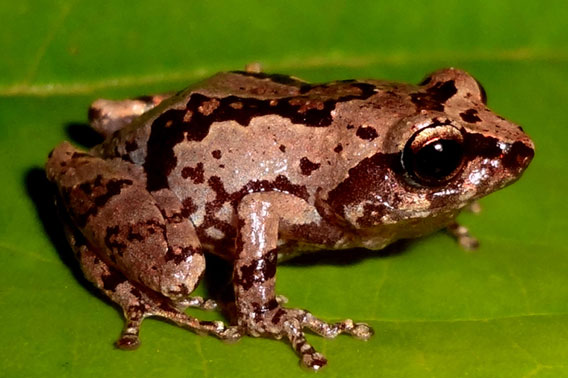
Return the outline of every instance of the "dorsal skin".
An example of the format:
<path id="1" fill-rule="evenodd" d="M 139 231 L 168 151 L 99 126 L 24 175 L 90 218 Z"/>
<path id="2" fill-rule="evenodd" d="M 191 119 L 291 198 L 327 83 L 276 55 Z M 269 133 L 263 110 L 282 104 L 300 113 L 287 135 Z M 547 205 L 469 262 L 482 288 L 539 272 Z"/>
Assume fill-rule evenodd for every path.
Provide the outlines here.
<path id="1" fill-rule="evenodd" d="M 304 340 L 303 328 L 329 338 L 343 332 L 365 340 L 373 334 L 368 325 L 347 320 L 330 325 L 304 310 L 285 308 L 274 292 L 277 260 L 315 249 L 382 248 L 396 240 L 417 237 L 448 227 L 463 246 L 473 246 L 475 240 L 454 219 L 462 209 L 478 199 L 517 180 L 534 157 L 534 144 L 520 127 L 487 109 L 484 88 L 467 73 L 453 68 L 436 71 L 418 85 L 375 80 L 346 80 L 314 85 L 289 76 L 240 71 L 220 73 L 173 95 L 146 96 L 124 101 L 97 100 L 89 111 L 92 126 L 107 139 L 86 154 L 64 142 L 53 151 L 46 166 L 47 176 L 58 188 L 60 205 L 67 222 L 68 238 L 88 279 L 124 309 L 127 323 L 117 346 L 131 349 L 139 344 L 138 331 L 144 316 L 161 316 L 193 330 L 232 340 L 245 334 L 288 339 L 306 366 L 318 370 L 327 361 Z M 235 326 L 196 320 L 179 310 L 191 305 L 207 309 L 211 302 L 189 297 L 205 270 L 204 250 L 218 255 L 233 263 Z"/>
<path id="2" fill-rule="evenodd" d="M 486 107 L 484 90 L 472 77 L 462 71 L 451 69 L 434 73 L 419 86 L 374 80 L 356 81 L 351 80 L 314 85 L 287 76 L 240 72 L 221 73 L 182 92 L 158 106 L 95 149 L 94 153 L 103 157 L 120 156 L 144 167 L 148 190 L 171 188 L 187 207 L 201 240 L 211 251 L 225 256 L 233 243 L 235 222 L 234 208 L 243 196 L 252 191 L 278 190 L 291 193 L 323 209 L 319 212 L 328 222 L 349 224 L 348 230 L 314 242 L 326 247 L 347 248 L 360 245 L 377 250 L 397 239 L 422 235 L 445 226 L 468 203 L 517 178 L 532 155 L 532 143 L 519 127 L 493 113 Z M 400 154 L 408 140 L 418 129 L 436 123 L 453 122 L 466 134 L 467 163 L 460 175 L 443 186 L 416 186 L 403 171 Z M 480 163 L 486 158 L 494 159 L 511 148 L 528 161 L 517 164 L 514 157 L 503 161 L 493 160 Z M 362 240 L 360 236 L 372 234 L 371 240 Z M 468 177 L 479 177 L 477 182 L 472 182 Z M 300 242 L 312 242 L 300 236 Z M 407 227 L 408 221 L 413 223 L 412 230 Z M 415 225 L 425 219 L 426 225 Z"/>

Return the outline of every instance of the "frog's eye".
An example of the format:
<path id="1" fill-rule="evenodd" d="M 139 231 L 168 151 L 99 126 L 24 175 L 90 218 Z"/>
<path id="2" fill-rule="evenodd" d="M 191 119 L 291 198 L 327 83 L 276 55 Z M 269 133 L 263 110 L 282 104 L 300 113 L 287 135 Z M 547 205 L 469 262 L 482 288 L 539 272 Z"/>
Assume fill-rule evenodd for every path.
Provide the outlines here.
<path id="1" fill-rule="evenodd" d="M 431 186 L 441 185 L 457 175 L 463 166 L 463 159 L 464 155 L 463 146 L 463 136 L 460 130 L 453 126 L 449 125 L 437 125 L 424 128 L 415 133 L 408 141 L 402 153 L 402 164 L 407 173 L 419 184 Z"/>

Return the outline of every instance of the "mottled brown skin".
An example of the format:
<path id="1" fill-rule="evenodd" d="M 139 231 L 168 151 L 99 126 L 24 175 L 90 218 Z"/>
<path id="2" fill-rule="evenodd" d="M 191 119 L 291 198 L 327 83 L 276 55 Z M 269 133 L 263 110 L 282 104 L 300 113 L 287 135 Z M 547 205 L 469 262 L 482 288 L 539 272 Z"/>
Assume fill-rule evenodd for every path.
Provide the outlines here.
<path id="1" fill-rule="evenodd" d="M 531 161 L 535 147 L 522 129 L 487 109 L 484 91 L 477 81 L 462 70 L 446 69 L 432 74 L 418 86 L 374 80 L 336 82 L 314 85 L 283 75 L 269 75 L 254 71 L 221 73 L 172 96 L 153 96 L 119 102 L 98 100 L 89 111 L 92 126 L 107 139 L 86 154 L 63 142 L 52 152 L 46 166 L 48 178 L 58 186 L 60 206 L 68 224 L 66 233 L 87 277 L 124 309 L 127 324 L 118 345 L 124 348 L 136 347 L 142 318 L 159 315 L 198 332 L 211 333 L 223 339 L 236 339 L 244 334 L 288 339 L 306 366 L 318 370 L 327 360 L 304 340 L 304 327 L 327 338 L 344 332 L 365 340 L 373 334 L 369 326 L 347 320 L 329 325 L 304 310 L 285 308 L 274 292 L 277 261 L 291 254 L 317 249 L 382 248 L 398 239 L 418 237 L 446 227 L 465 247 L 476 245 L 465 229 L 455 223 L 456 214 L 475 200 L 517 180 Z M 187 306 L 212 307 L 211 303 L 190 296 L 205 270 L 204 250 L 232 261 L 237 323 L 232 326 L 200 321 L 182 312 Z"/>

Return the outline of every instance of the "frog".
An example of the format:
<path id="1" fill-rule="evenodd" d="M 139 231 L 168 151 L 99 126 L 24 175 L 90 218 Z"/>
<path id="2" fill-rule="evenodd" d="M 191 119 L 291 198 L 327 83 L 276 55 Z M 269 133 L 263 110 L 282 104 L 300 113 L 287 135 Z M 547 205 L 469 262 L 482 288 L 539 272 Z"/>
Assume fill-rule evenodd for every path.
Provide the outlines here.
<path id="1" fill-rule="evenodd" d="M 123 100 L 96 100 L 89 109 L 90 124 L 105 140 L 86 152 L 64 141 L 50 153 L 46 165 L 47 178 L 53 185 L 67 238 L 86 278 L 122 309 L 126 323 L 116 346 L 123 349 L 134 349 L 140 345 L 140 327 L 145 317 L 160 317 L 195 332 L 234 342 L 245 335 L 285 340 L 298 355 L 302 366 L 319 371 L 328 361 L 305 338 L 306 331 L 331 339 L 342 333 L 367 341 L 374 333 L 369 324 L 348 319 L 335 322 L 324 321 L 306 310 L 286 306 L 286 299 L 275 292 L 277 263 L 304 253 L 341 250 L 348 255 L 355 247 L 378 251 L 399 240 L 417 238 L 446 228 L 464 248 L 475 248 L 476 240 L 456 220 L 457 215 L 485 196 L 518 180 L 534 157 L 534 143 L 521 127 L 489 110 L 484 87 L 468 73 L 453 67 L 433 72 L 417 85 L 383 80 L 343 80 L 313 84 L 290 75 L 270 74 L 254 69 L 219 73 L 178 92 Z M 218 309 L 219 301 L 191 295 L 206 271 L 206 254 L 216 255 L 232 265 L 231 321 L 204 321 L 185 313 L 186 308 Z"/>

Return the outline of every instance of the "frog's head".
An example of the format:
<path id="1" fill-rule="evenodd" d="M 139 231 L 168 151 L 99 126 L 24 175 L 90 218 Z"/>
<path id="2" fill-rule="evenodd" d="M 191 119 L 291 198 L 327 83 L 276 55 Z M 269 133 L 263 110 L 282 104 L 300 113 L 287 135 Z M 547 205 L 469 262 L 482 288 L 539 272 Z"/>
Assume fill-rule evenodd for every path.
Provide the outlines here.
<path id="1" fill-rule="evenodd" d="M 454 69 L 445 69 L 428 76 L 419 86 L 410 88 L 405 94 L 413 104 L 411 114 L 406 114 L 387 127 L 380 151 L 362 161 L 348 172 L 350 177 L 329 193 L 329 201 L 343 218 L 360 230 L 384 229 L 388 225 L 407 228 L 402 234 L 397 230 L 396 238 L 416 236 L 444 226 L 464 207 L 472 201 L 515 182 L 528 166 L 534 154 L 534 144 L 519 126 L 495 114 L 486 107 L 485 91 L 476 80 L 465 72 Z M 355 186 L 364 185 L 366 192 Z"/>

